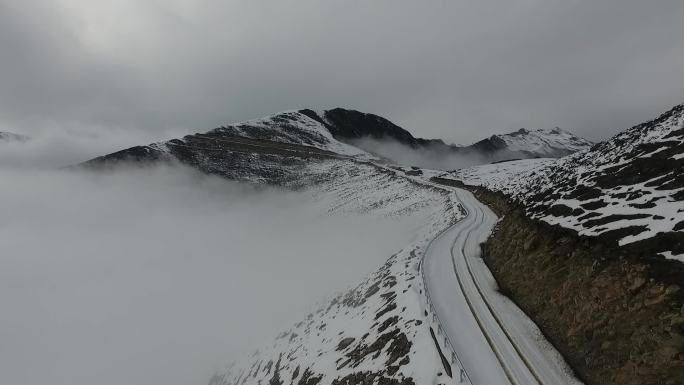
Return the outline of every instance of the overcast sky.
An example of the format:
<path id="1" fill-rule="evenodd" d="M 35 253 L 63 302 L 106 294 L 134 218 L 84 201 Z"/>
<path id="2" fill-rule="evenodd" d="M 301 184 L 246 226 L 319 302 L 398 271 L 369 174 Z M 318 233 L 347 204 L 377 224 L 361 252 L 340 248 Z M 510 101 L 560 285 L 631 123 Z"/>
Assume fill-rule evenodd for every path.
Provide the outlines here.
<path id="1" fill-rule="evenodd" d="M 278 111 L 306 107 L 321 108 L 343 106 L 383 115 L 422 137 L 440 137 L 453 142 L 468 143 L 494 133 L 516 129 L 559 126 L 595 140 L 650 118 L 684 100 L 682 69 L 684 62 L 684 2 L 680 0 L 553 1 L 549 0 L 490 1 L 314 0 L 283 1 L 171 0 L 0 0 L 0 130 L 37 134 L 52 130 L 124 130 L 146 138 L 163 138 L 167 133 L 204 131 L 221 124 L 267 115 Z"/>

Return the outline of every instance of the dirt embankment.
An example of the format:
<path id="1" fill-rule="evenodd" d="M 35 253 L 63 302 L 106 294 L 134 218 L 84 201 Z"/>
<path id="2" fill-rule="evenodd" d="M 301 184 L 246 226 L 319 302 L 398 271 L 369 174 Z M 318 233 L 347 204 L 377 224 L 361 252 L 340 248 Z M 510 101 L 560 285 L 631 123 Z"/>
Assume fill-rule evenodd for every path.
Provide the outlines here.
<path id="1" fill-rule="evenodd" d="M 481 189 L 471 189 L 481 201 L 490 206 L 502 219 L 487 242 L 483 246 L 483 257 L 497 280 L 503 292 L 514 300 L 539 326 L 547 337 L 566 358 L 581 379 L 590 385 L 684 384 L 684 269 L 681 263 L 651 256 L 647 251 L 622 248 L 607 240 L 577 236 L 576 232 L 529 219 L 521 208 L 501 194 Z"/>
<path id="2" fill-rule="evenodd" d="M 587 384 L 595 385 L 616 384 L 684 384 L 684 270 L 680 263 L 637 254 L 595 238 L 580 237 L 574 232 L 529 219 L 522 210 L 500 195 L 480 189 L 476 191 L 477 197 L 496 211 L 502 219 L 493 234 L 483 246 L 483 256 L 503 290 L 534 320 Z"/>

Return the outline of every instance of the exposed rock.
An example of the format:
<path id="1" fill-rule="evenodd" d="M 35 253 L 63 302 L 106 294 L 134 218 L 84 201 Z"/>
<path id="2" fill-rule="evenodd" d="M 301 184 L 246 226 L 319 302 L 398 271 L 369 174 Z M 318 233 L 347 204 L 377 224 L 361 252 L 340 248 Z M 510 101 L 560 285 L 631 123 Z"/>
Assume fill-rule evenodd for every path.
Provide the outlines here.
<path id="1" fill-rule="evenodd" d="M 528 218 L 524 211 L 499 194 L 476 189 L 478 198 L 496 210 L 503 218 L 492 235 L 483 246 L 483 257 L 502 288 L 537 324 L 547 337 L 566 358 L 583 380 L 590 385 L 684 384 L 684 267 L 680 262 L 658 258 L 648 258 L 638 250 L 615 246 L 597 239 L 578 236 L 575 232 Z"/>

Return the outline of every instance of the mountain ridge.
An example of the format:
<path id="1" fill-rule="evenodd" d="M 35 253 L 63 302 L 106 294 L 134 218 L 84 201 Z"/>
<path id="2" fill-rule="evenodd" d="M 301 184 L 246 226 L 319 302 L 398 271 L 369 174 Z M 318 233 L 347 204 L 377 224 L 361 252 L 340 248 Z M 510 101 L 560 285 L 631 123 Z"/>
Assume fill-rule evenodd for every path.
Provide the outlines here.
<path id="1" fill-rule="evenodd" d="M 384 140 L 392 140 L 416 150 L 426 150 L 445 157 L 452 155 L 482 158 L 485 163 L 518 158 L 559 157 L 590 147 L 593 143 L 561 128 L 529 130 L 523 128 L 517 131 L 506 134 L 496 134 L 467 146 L 448 144 L 440 139 L 427 139 L 414 136 L 408 131 L 380 116 L 341 108 L 318 112 L 308 109 L 298 111 L 324 124 L 332 134 L 338 140 L 358 146 L 372 152 L 372 148 L 363 145 L 363 139 Z"/>
<path id="2" fill-rule="evenodd" d="M 554 157 L 568 154 L 589 146 L 591 142 L 577 137 L 566 131 L 558 129 L 529 131 L 522 129 L 510 134 L 492 136 L 469 146 L 459 146 L 447 144 L 440 139 L 427 139 L 414 137 L 411 133 L 388 120 L 377 115 L 339 108 L 319 112 L 309 109 L 282 112 L 265 117 L 219 127 L 202 134 L 187 135 L 181 138 L 144 146 L 138 146 L 86 162 L 91 164 L 126 157 L 136 160 L 146 159 L 155 160 L 164 158 L 171 154 L 183 153 L 178 148 L 188 145 L 185 141 L 196 143 L 200 138 L 217 140 L 221 138 L 243 138 L 262 142 L 265 147 L 272 147 L 279 145 L 307 146 L 344 156 L 359 156 L 369 158 L 369 153 L 382 157 L 386 157 L 369 146 L 364 146 L 364 140 L 369 139 L 380 141 L 389 139 L 415 150 L 429 152 L 438 159 L 455 155 L 464 158 L 477 159 L 476 164 L 519 158 Z"/>

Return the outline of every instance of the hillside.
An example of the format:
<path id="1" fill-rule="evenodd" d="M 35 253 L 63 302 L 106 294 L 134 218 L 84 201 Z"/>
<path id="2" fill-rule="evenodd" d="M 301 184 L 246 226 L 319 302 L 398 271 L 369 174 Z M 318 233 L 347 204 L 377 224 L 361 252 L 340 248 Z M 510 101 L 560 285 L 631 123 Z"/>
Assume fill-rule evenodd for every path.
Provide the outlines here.
<path id="1" fill-rule="evenodd" d="M 466 147 L 463 151 L 472 151 L 484 154 L 492 161 L 497 161 L 513 159 L 536 158 L 556 158 L 589 148 L 593 143 L 557 127 L 553 129 L 540 129 L 531 131 L 523 128 L 513 133 L 501 135 L 495 135 Z"/>
<path id="2" fill-rule="evenodd" d="M 93 159 L 82 165 L 88 167 L 106 167 L 128 162 L 141 163 L 162 161 L 167 162 L 178 162 L 198 169 L 204 172 L 240 181 L 299 187 L 310 185 L 314 166 L 323 163 L 327 160 L 342 160 L 354 157 L 367 159 L 369 155 L 358 149 L 335 140 L 323 125 L 299 112 L 285 112 L 264 118 L 220 127 L 201 134 L 188 135 L 182 138 L 130 148 Z"/>
<path id="3" fill-rule="evenodd" d="M 477 185 L 502 192 L 523 205 L 532 218 L 574 230 L 581 235 L 594 236 L 639 250 L 648 250 L 669 258 L 684 260 L 684 175 L 681 171 L 684 167 L 684 105 L 678 105 L 655 119 L 633 127 L 591 148 L 557 160 L 526 160 L 474 167 L 453 172 L 449 176 L 471 185 Z"/>
<path id="4" fill-rule="evenodd" d="M 680 384 L 684 374 L 684 330 L 682 321 L 684 269 L 684 213 L 682 176 L 684 145 L 684 107 L 679 105 L 651 121 L 635 126 L 591 148 L 560 159 L 521 160 L 474 167 L 445 174 L 435 180 L 448 184 L 464 184 L 474 191 L 480 200 L 496 210 L 502 217 L 491 237 L 483 244 L 483 257 L 501 288 L 534 320 L 587 384 L 597 385 Z"/>

